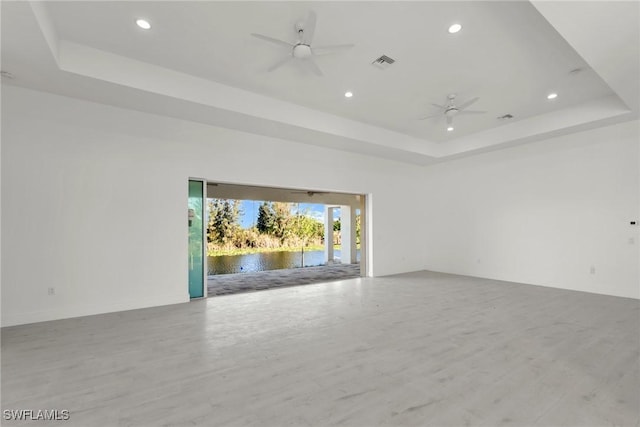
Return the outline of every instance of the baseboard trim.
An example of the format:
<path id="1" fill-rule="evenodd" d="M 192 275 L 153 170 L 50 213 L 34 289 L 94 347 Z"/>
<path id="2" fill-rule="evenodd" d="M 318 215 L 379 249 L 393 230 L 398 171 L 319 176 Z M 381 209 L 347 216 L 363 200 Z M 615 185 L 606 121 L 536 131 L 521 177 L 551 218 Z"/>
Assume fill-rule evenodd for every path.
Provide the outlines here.
<path id="1" fill-rule="evenodd" d="M 6 308 L 2 314 L 2 323 L 1 327 L 5 327 L 72 318 L 130 310 L 153 307 L 175 304 L 189 302 L 189 295 L 182 294 L 168 294 L 158 295 L 142 300 L 129 300 L 100 305 L 92 304 L 79 305 L 60 307 L 54 309 L 16 313 L 6 313 Z"/>
<path id="2" fill-rule="evenodd" d="M 512 278 L 496 276 L 454 272 L 449 271 L 429 269 L 423 269 L 423 271 L 469 277 L 471 278 L 486 279 L 510 283 L 548 288 L 569 291 L 586 293 L 590 294 L 638 300 L 640 300 L 640 294 L 631 295 L 626 293 L 612 292 L 608 292 L 604 290 L 587 289 L 576 287 L 570 287 L 547 283 L 538 283 L 527 281 L 516 280 Z"/>

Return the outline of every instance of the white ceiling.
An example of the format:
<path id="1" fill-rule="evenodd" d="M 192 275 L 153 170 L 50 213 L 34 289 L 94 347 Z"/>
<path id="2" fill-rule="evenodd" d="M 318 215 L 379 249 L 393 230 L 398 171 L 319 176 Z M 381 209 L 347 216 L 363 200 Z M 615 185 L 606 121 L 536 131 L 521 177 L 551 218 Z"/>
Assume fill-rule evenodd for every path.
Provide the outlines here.
<path id="1" fill-rule="evenodd" d="M 310 143 L 425 164 L 442 159 L 513 145 L 542 137 L 637 117 L 638 57 L 638 2 L 530 2 L 526 1 L 418 2 L 135 2 L 2 2 L 2 68 L 17 75 L 13 80 L 3 79 L 3 83 L 20 85 L 136 109 Z M 288 64 L 270 73 L 265 69 L 287 54 L 287 50 L 249 36 L 252 31 L 294 42 L 294 23 L 305 19 L 311 9 L 319 16 L 314 41 L 315 45 L 355 43 L 354 49 L 316 59 L 325 76 L 319 78 L 299 63 Z M 416 120 L 436 111 L 429 103 L 443 104 L 448 93 L 457 93 L 459 101 L 481 97 L 472 108 L 488 111 L 485 115 L 459 116 L 454 121 L 455 132 L 447 132 L 443 120 Z M 398 61 L 385 71 L 375 68 L 370 63 L 383 53 Z M 133 22 L 143 16 L 154 25 L 150 31 L 140 30 Z M 447 27 L 457 21 L 464 27 L 459 34 L 448 34 Z M 585 16 L 590 28 L 580 29 L 580 16 Z M 552 90 L 560 95 L 555 101 L 545 99 Z M 515 117 L 508 122 L 496 118 L 508 113 Z M 348 100 L 343 95 L 348 89 L 356 95 Z"/>

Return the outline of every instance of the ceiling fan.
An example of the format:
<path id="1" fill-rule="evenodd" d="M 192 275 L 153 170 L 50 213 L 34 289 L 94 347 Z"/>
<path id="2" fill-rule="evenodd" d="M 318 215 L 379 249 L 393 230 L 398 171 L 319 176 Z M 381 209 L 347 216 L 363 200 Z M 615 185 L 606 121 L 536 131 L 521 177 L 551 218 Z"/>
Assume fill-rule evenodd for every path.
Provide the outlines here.
<path id="1" fill-rule="evenodd" d="M 469 110 L 465 110 L 480 99 L 477 97 L 473 98 L 461 104 L 457 105 L 455 103 L 456 94 L 450 94 L 447 98 L 447 105 L 441 105 L 433 103 L 431 105 L 439 109 L 439 112 L 419 119 L 420 120 L 437 117 L 445 117 L 447 125 L 452 125 L 454 117 L 458 115 L 483 114 L 487 111 Z"/>
<path id="2" fill-rule="evenodd" d="M 314 60 L 315 56 L 323 55 L 333 53 L 340 50 L 350 48 L 354 46 L 353 44 L 346 44 L 322 46 L 311 46 L 316 26 L 317 17 L 315 11 L 310 11 L 306 22 L 299 22 L 294 26 L 297 33 L 297 42 L 291 43 L 261 34 L 251 33 L 252 36 L 280 46 L 286 47 L 290 49 L 289 54 L 285 57 L 277 62 L 266 70 L 270 72 L 291 61 L 297 60 L 306 63 L 316 75 L 320 76 L 324 75 L 321 70 Z"/>
<path id="3" fill-rule="evenodd" d="M 298 194 L 306 194 L 310 197 L 312 197 L 317 194 L 321 195 L 322 194 L 328 194 L 327 192 L 317 191 L 291 191 L 291 193 Z"/>

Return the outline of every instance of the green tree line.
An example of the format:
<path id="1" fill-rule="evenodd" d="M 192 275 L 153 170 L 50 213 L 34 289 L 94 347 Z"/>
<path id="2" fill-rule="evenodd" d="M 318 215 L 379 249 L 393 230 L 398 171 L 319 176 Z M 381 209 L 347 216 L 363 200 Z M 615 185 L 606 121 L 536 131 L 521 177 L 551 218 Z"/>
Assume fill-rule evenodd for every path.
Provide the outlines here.
<path id="1" fill-rule="evenodd" d="M 207 205 L 208 213 L 207 236 L 208 255 L 212 256 L 256 251 L 279 250 L 299 250 L 303 248 L 321 249 L 324 244 L 324 224 L 295 208 L 297 204 L 282 202 L 264 202 L 260 204 L 257 214 L 256 224 L 249 228 L 242 228 L 240 224 L 240 218 L 243 213 L 241 209 L 241 200 L 225 199 L 209 199 Z M 333 225 L 334 233 L 334 245 L 341 245 L 341 220 L 336 220 Z M 360 245 L 360 214 L 356 218 L 356 243 Z"/>
<path id="2" fill-rule="evenodd" d="M 209 223 L 207 227 L 208 249 L 209 255 L 216 255 L 251 249 L 299 249 L 303 247 L 322 247 L 324 239 L 324 227 L 322 223 L 300 212 L 294 213 L 294 204 L 282 202 L 263 202 L 259 207 L 256 225 L 245 230 L 241 227 L 239 222 L 241 214 L 241 200 L 219 199 L 209 199 L 208 204 Z"/>

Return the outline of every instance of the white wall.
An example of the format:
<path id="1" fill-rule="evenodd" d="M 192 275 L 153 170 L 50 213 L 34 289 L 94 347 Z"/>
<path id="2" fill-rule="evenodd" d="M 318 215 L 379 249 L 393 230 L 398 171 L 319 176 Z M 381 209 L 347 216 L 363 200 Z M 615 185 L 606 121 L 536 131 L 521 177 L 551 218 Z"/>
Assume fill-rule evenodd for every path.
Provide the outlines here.
<path id="1" fill-rule="evenodd" d="M 373 274 L 380 275 L 425 269 L 639 298 L 639 226 L 630 226 L 628 221 L 639 220 L 640 194 L 638 122 L 631 122 L 422 168 L 414 166 L 126 110 L 13 87 L 2 88 L 2 151 L 1 155 L 2 215 L 2 326 L 188 301 L 185 215 L 188 177 L 201 177 L 216 181 L 273 186 L 321 189 L 372 194 Z M 48 287 L 56 288 L 56 296 L 47 295 Z"/>
<path id="2" fill-rule="evenodd" d="M 426 228 L 424 248 L 425 267 L 432 270 L 634 298 L 640 298 L 639 253 L 639 226 L 630 226 L 630 221 L 640 221 L 639 125 L 637 121 L 597 129 L 427 167 L 424 188 L 427 206 L 424 217 Z"/>
<path id="3" fill-rule="evenodd" d="M 421 198 L 415 198 L 424 172 L 422 168 L 371 157 L 341 152 L 127 110 L 9 86 L 2 91 L 2 326 L 187 301 L 186 210 L 188 177 L 201 177 L 216 181 L 263 185 L 320 189 L 373 194 L 373 275 L 382 275 L 422 269 L 424 260 L 420 250 Z M 415 208 L 405 215 L 400 212 L 396 201 L 407 201 Z M 56 295 L 47 295 L 48 287 L 55 287 Z"/>

